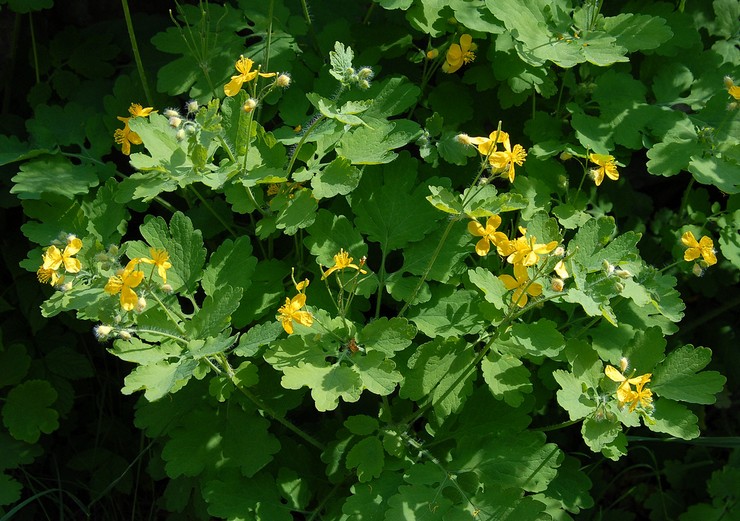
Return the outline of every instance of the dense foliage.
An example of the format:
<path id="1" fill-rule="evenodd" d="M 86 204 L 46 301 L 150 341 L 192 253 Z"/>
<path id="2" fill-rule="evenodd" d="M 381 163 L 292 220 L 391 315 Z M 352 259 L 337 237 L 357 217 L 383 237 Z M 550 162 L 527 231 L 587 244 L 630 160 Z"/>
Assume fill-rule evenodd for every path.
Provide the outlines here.
<path id="1" fill-rule="evenodd" d="M 738 418 L 732 411 L 740 377 L 736 330 L 740 257 L 740 7 L 736 0 L 606 3 L 595 0 L 376 0 L 372 2 L 274 0 L 188 5 L 54 5 L 52 0 L 3 0 L 0 7 L 13 49 L 6 59 L 0 161 L 6 174 L 3 252 L 8 271 L 0 309 L 0 398 L 0 506 L 3 519 L 458 520 L 640 519 L 717 520 L 740 516 Z"/>

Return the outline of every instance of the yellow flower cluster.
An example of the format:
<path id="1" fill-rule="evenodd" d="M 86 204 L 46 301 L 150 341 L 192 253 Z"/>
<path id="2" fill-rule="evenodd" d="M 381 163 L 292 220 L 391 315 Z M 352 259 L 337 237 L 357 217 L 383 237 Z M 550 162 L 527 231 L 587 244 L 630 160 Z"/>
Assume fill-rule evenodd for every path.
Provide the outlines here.
<path id="1" fill-rule="evenodd" d="M 307 327 L 311 327 L 313 323 L 313 318 L 309 311 L 300 311 L 306 305 L 306 299 L 305 290 L 309 284 L 309 280 L 305 278 L 303 282 L 297 283 L 293 280 L 296 289 L 299 293 L 291 299 L 286 296 L 285 304 L 278 309 L 278 319 L 286 333 L 291 334 L 294 332 L 293 321 Z"/>
<path id="2" fill-rule="evenodd" d="M 130 155 L 131 149 L 131 144 L 139 145 L 143 143 L 139 135 L 131 130 L 129 126 L 129 120 L 132 118 L 141 117 L 145 117 L 157 112 L 151 107 L 143 107 L 139 104 L 132 103 L 129 108 L 130 117 L 118 117 L 116 118 L 124 123 L 124 129 L 117 129 L 114 133 L 114 139 L 115 143 L 120 144 L 122 153 L 126 155 Z"/>
<path id="3" fill-rule="evenodd" d="M 650 380 L 652 375 L 648 373 L 640 376 L 627 378 L 623 373 L 611 365 L 607 365 L 605 369 L 605 373 L 608 378 L 620 384 L 617 389 L 616 394 L 620 408 L 629 405 L 629 412 L 633 412 L 638 406 L 647 410 L 652 409 L 652 403 L 653 399 L 651 390 L 644 387 Z"/>
<path id="4" fill-rule="evenodd" d="M 557 241 L 552 241 L 546 244 L 537 242 L 536 236 L 527 235 L 526 229 L 522 227 L 519 228 L 521 236 L 511 240 L 503 233 L 496 230 L 501 224 L 501 216 L 495 215 L 487 219 L 485 227 L 476 220 L 468 222 L 468 230 L 473 236 L 481 237 L 474 249 L 479 256 L 485 256 L 490 252 L 492 244 L 496 249 L 497 253 L 513 266 L 514 276 L 506 274 L 498 276 L 509 291 L 514 290 L 512 300 L 520 307 L 524 307 L 528 300 L 528 296 L 536 297 L 542 293 L 542 286 L 530 280 L 527 268 L 536 265 L 540 260 L 540 255 L 550 254 L 558 245 Z M 568 273 L 562 261 L 555 267 L 556 271 L 561 278 L 568 278 Z"/>
<path id="5" fill-rule="evenodd" d="M 166 270 L 173 266 L 169 261 L 169 256 L 166 250 L 151 248 L 149 250 L 151 258 L 134 258 L 130 260 L 126 266 L 115 275 L 110 277 L 104 289 L 105 292 L 111 295 L 115 295 L 120 294 L 120 303 L 122 308 L 126 311 L 130 311 L 137 307 L 140 301 L 139 296 L 133 289 L 139 286 L 144 279 L 145 274 L 137 266 L 142 263 L 153 265 L 152 274 L 155 268 L 166 285 Z"/>
<path id="6" fill-rule="evenodd" d="M 501 174 L 512 182 L 515 180 L 515 165 L 522 166 L 526 159 L 527 154 L 524 148 L 520 145 L 516 144 L 512 147 L 508 133 L 496 130 L 490 133 L 489 137 L 471 137 L 465 134 L 460 134 L 457 139 L 463 144 L 470 145 L 475 145 L 480 154 L 487 158 L 492 170 L 496 174 Z M 503 150 L 498 150 L 498 143 L 503 144 Z"/>
<path id="7" fill-rule="evenodd" d="M 84 247 L 82 241 L 74 235 L 67 236 L 67 244 L 63 251 L 53 245 L 48 247 L 42 256 L 42 264 L 37 271 L 37 279 L 42 283 L 48 283 L 53 286 L 61 285 L 64 279 L 64 274 L 60 274 L 60 270 L 63 266 L 65 273 L 78 273 L 81 269 L 81 264 L 79 260 L 73 257 Z"/>

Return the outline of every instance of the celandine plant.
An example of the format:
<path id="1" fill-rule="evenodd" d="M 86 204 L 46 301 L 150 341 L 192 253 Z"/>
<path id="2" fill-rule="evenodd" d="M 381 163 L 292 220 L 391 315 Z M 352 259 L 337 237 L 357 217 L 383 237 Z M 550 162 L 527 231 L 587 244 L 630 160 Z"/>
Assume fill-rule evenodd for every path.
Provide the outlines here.
<path id="1" fill-rule="evenodd" d="M 293 12 L 280 1 L 180 8 L 174 26 L 152 39 L 161 51 L 184 54 L 158 71 L 156 103 L 117 81 L 111 105 L 129 113 L 105 137 L 125 159 L 121 166 L 64 148 L 16 155 L 22 163 L 11 191 L 24 201 L 26 237 L 36 244 L 22 264 L 51 290 L 41 308 L 45 318 L 65 313 L 87 323 L 110 354 L 130 364 L 121 393 L 140 393 L 134 424 L 151 440 L 154 475 L 167 480 L 160 507 L 191 519 L 514 520 L 569 519 L 601 510 L 598 468 L 628 455 L 636 434 L 651 440 L 693 440 L 700 436 L 700 406 L 713 404 L 726 379 L 710 365 L 711 349 L 672 339 L 686 310 L 676 284 L 690 285 L 717 270 L 738 281 L 738 90 L 728 75 L 739 61 L 722 0 L 714 3 L 711 52 L 679 35 L 700 18 L 668 4 L 633 6 L 621 13 L 600 13 L 601 3 L 486 1 L 437 5 L 426 0 L 373 3 L 355 27 L 355 7 L 341 6 L 347 17 L 323 26 L 305 10 Z M 16 381 L 3 406 L 3 420 L 13 439 L 32 444 L 56 429 L 53 398 L 24 415 L 23 406 L 41 387 L 50 398 L 55 388 L 38 380 Z M 678 204 L 646 223 L 644 180 L 686 173 Z M 708 54 L 715 63 L 665 61 L 690 51 Z M 179 94 L 190 98 L 181 110 L 173 107 Z M 236 34 L 249 26 L 248 46 Z"/>

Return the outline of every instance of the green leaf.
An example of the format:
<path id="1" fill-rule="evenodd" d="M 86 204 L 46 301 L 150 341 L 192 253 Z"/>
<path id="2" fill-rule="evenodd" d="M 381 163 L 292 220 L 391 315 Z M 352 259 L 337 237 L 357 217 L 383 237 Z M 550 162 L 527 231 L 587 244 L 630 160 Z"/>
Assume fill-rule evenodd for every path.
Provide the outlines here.
<path id="1" fill-rule="evenodd" d="M 96 236 L 97 240 L 103 244 L 118 243 L 126 231 L 128 222 L 130 218 L 130 214 L 125 205 L 115 201 L 118 185 L 114 179 L 109 179 L 104 186 L 99 188 L 93 201 L 84 201 L 80 204 L 88 220 L 87 231 Z"/>
<path id="2" fill-rule="evenodd" d="M 294 235 L 300 229 L 309 227 L 315 221 L 318 204 L 316 199 L 310 190 L 304 189 L 291 194 L 291 197 L 285 196 L 277 196 L 272 199 L 271 204 L 271 208 L 278 212 L 276 223 L 276 228 L 284 230 L 287 235 Z"/>
<path id="3" fill-rule="evenodd" d="M 351 195 L 351 203 L 356 215 L 355 225 L 360 232 L 368 236 L 371 241 L 380 243 L 385 252 L 403 248 L 410 242 L 421 240 L 435 226 L 435 222 L 440 216 L 425 200 L 427 189 L 425 183 L 416 184 L 417 161 L 405 153 L 395 161 L 382 169 L 382 184 L 378 172 L 366 171 L 358 187 Z"/>
<path id="4" fill-rule="evenodd" d="M 385 358 L 385 355 L 377 351 L 371 351 L 362 356 L 353 356 L 353 360 L 354 364 L 352 368 L 359 376 L 363 386 L 370 392 L 382 396 L 386 396 L 394 392 L 397 384 L 403 380 L 402 374 L 395 370 L 395 362 Z"/>
<path id="5" fill-rule="evenodd" d="M 692 157 L 687 168 L 698 182 L 715 186 L 725 193 L 730 194 L 740 193 L 740 165 L 735 161 L 726 157 L 718 157 Z"/>
<path id="6" fill-rule="evenodd" d="M 193 337 L 199 338 L 204 338 L 216 335 L 229 326 L 231 319 L 231 315 L 239 306 L 243 291 L 242 288 L 234 288 L 230 286 L 223 286 L 220 290 L 212 295 L 208 295 L 204 301 L 201 308 L 197 312 L 191 321 L 187 323 L 187 328 Z"/>
<path id="7" fill-rule="evenodd" d="M 418 347 L 407 361 L 409 369 L 405 374 L 405 380 L 401 383 L 400 397 L 417 401 L 430 402 L 434 404 L 434 409 L 441 421 L 451 413 L 458 411 L 472 391 L 475 372 L 469 370 L 475 357 L 475 353 L 466 342 L 460 339 L 444 339 L 439 337 Z M 454 383 L 461 377 L 460 382 Z"/>
<path id="8" fill-rule="evenodd" d="M 187 384 L 198 364 L 197 360 L 189 359 L 182 359 L 174 363 L 163 361 L 157 362 L 153 364 L 137 366 L 124 380 L 124 386 L 121 391 L 123 395 L 130 395 L 143 389 L 145 398 L 150 401 L 156 401 L 170 393 L 175 393 Z"/>
<path id="9" fill-rule="evenodd" d="M 382 445 L 380 441 L 377 437 L 372 436 L 363 439 L 352 447 L 346 457 L 346 465 L 348 469 L 356 468 L 358 479 L 361 483 L 367 482 L 381 475 L 384 465 L 385 453 Z"/>
<path id="10" fill-rule="evenodd" d="M 210 257 L 208 266 L 204 270 L 201 284 L 206 295 L 214 295 L 219 289 L 228 286 L 245 290 L 251 285 L 251 279 L 258 260 L 252 254 L 253 249 L 249 237 L 245 235 L 238 237 L 235 242 L 230 239 L 224 240 L 217 250 Z"/>
<path id="11" fill-rule="evenodd" d="M 463 212 L 463 207 L 457 195 L 454 194 L 444 187 L 434 186 L 429 186 L 429 189 L 432 195 L 426 197 L 429 202 L 437 209 L 453 215 L 458 215 Z"/>
<path id="12" fill-rule="evenodd" d="M 481 369 L 484 379 L 494 396 L 499 399 L 503 399 L 509 406 L 518 407 L 524 402 L 524 394 L 530 394 L 533 390 L 529 371 L 518 358 L 508 354 L 502 355 L 492 351 L 481 362 Z"/>
<path id="13" fill-rule="evenodd" d="M 673 33 L 662 17 L 628 13 L 622 13 L 616 16 L 604 18 L 604 28 L 608 34 L 616 38 L 616 43 L 631 53 L 640 50 L 647 50 L 656 48 L 673 37 Z"/>
<path id="14" fill-rule="evenodd" d="M 585 419 L 581 427 L 581 432 L 584 441 L 593 452 L 601 452 L 611 459 L 617 460 L 620 455 L 626 453 L 626 450 L 620 450 L 620 445 L 626 441 L 622 432 L 621 424 L 617 421 L 612 421 L 602 418 L 596 418 L 592 416 Z"/>
<path id="15" fill-rule="evenodd" d="M 169 432 L 170 439 L 162 450 L 162 458 L 166 462 L 165 469 L 169 477 L 174 478 L 181 476 L 197 476 L 206 470 L 233 467 L 238 468 L 243 476 L 251 477 L 272 460 L 272 455 L 279 451 L 280 443 L 268 432 L 269 422 L 258 415 L 245 412 L 238 406 L 227 409 L 194 409 L 179 421 L 179 425 Z"/>
<path id="16" fill-rule="evenodd" d="M 474 472 L 490 486 L 503 488 L 514 487 L 533 492 L 543 491 L 555 477 L 562 453 L 554 443 L 546 443 L 546 436 L 542 432 L 523 431 L 516 433 L 508 433 L 493 437 L 489 436 L 483 437 L 468 436 L 458 439 L 458 448 L 453 454 L 449 469 L 458 472 Z"/>
<path id="17" fill-rule="evenodd" d="M 351 165 L 350 160 L 346 158 L 339 156 L 330 163 L 312 179 L 311 184 L 314 196 L 318 199 L 333 197 L 337 195 L 347 195 L 357 187 L 359 183 L 361 175 L 361 170 Z"/>
<path id="18" fill-rule="evenodd" d="M 59 375 L 69 380 L 76 380 L 90 377 L 94 375 L 94 371 L 89 359 L 71 348 L 62 346 L 54 349 L 47 354 L 44 358 L 44 362 L 52 373 Z"/>
<path id="19" fill-rule="evenodd" d="M 179 357 L 182 351 L 181 344 L 174 341 L 166 341 L 155 344 L 149 344 L 136 337 L 132 337 L 129 341 L 120 339 L 114 341 L 113 347 L 108 349 L 110 353 L 125 361 L 135 363 L 143 366 L 169 359 L 173 357 Z"/>
<path id="20" fill-rule="evenodd" d="M 407 120 L 395 120 L 391 122 L 380 120 L 368 121 L 368 126 L 361 126 L 343 135 L 336 149 L 338 155 L 346 158 L 353 164 L 371 165 L 388 163 L 394 160 L 398 155 L 393 150 L 404 146 L 418 138 L 421 132 L 421 128 L 417 123 Z"/>
<path id="21" fill-rule="evenodd" d="M 555 381 L 560 385 L 561 389 L 557 391 L 556 397 L 559 404 L 568 412 L 570 420 L 575 421 L 585 418 L 594 412 L 596 405 L 595 401 L 585 393 L 585 384 L 573 374 L 562 370 L 557 370 L 552 373 Z"/>
<path id="22" fill-rule="evenodd" d="M 50 407 L 58 399 L 58 393 L 47 380 L 28 380 L 10 390 L 5 399 L 2 409 L 3 423 L 14 438 L 29 443 L 35 443 L 39 440 L 41 433 L 50 434 L 59 428 L 58 412 Z"/>
<path id="23" fill-rule="evenodd" d="M 577 514 L 582 509 L 588 509 L 593 507 L 594 501 L 588 492 L 592 487 L 593 484 L 584 470 L 581 469 L 581 462 L 574 457 L 566 455 L 558 470 L 558 474 L 550 484 L 546 493 L 548 497 L 552 497 L 558 500 L 564 508 L 573 513 Z"/>
<path id="24" fill-rule="evenodd" d="M 650 387 L 658 396 L 686 402 L 702 404 L 713 404 L 716 400 L 716 394 L 721 391 L 726 381 L 726 377 L 715 371 L 706 371 L 700 372 L 711 360 L 711 349 L 700 347 L 695 348 L 690 344 L 677 349 L 669 354 L 664 361 L 653 370 L 652 382 Z"/>
<path id="25" fill-rule="evenodd" d="M 28 355 L 24 346 L 20 344 L 14 344 L 4 349 L 0 344 L 0 388 L 11 385 L 15 385 L 22 381 L 27 372 L 31 364 L 31 357 Z"/>
<path id="26" fill-rule="evenodd" d="M 365 348 L 367 352 L 376 351 L 383 353 L 387 357 L 392 357 L 396 352 L 404 349 L 410 345 L 416 333 L 415 328 L 404 318 L 397 317 L 390 319 L 382 317 L 367 324 L 357 335 L 357 342 Z"/>
<path id="27" fill-rule="evenodd" d="M 280 334 L 283 330 L 280 323 L 275 321 L 262 324 L 258 324 L 253 326 L 245 333 L 241 335 L 238 346 L 234 349 L 234 354 L 240 356 L 249 358 L 255 356 L 260 348 L 268 345 L 272 342 L 277 339 Z"/>
<path id="28" fill-rule="evenodd" d="M 311 255 L 317 257 L 316 262 L 323 266 L 334 266 L 333 256 L 343 249 L 348 252 L 354 259 L 358 259 L 367 254 L 367 247 L 361 235 L 353 226 L 347 217 L 343 215 L 335 215 L 325 209 L 319 209 L 315 222 L 307 229 L 307 236 L 304 240 L 304 244 L 308 247 Z"/>
<path id="29" fill-rule="evenodd" d="M 349 70 L 353 70 L 353 65 L 354 53 L 350 47 L 346 47 L 341 43 L 336 40 L 333 50 L 329 52 L 330 63 L 331 65 L 330 74 L 340 82 L 345 83 L 348 81 L 348 76 L 352 74 Z"/>
<path id="30" fill-rule="evenodd" d="M 485 321 L 481 315 L 476 300 L 477 293 L 470 290 L 457 290 L 451 286 L 442 286 L 433 290 L 430 302 L 415 307 L 413 311 L 409 313 L 409 319 L 426 335 L 431 338 L 441 337 L 446 338 L 454 337 L 477 333 L 485 327 Z"/>
<path id="31" fill-rule="evenodd" d="M 698 424 L 698 418 L 685 406 L 667 398 L 660 398 L 654 402 L 654 409 L 651 416 L 652 422 L 645 421 L 645 425 L 652 431 L 665 433 L 682 439 L 689 440 L 697 438 L 700 434 Z"/>
<path id="32" fill-rule="evenodd" d="M 10 193 L 16 194 L 19 199 L 41 199 L 44 194 L 60 195 L 70 199 L 79 194 L 87 194 L 91 188 L 98 185 L 99 181 L 94 166 L 87 164 L 74 164 L 64 157 L 57 155 L 53 156 L 45 156 L 30 161 L 21 165 L 20 170 L 11 180 L 15 185 L 10 189 Z"/>
<path id="33" fill-rule="evenodd" d="M 503 300 L 508 291 L 502 281 L 496 276 L 488 270 L 479 266 L 473 270 L 468 270 L 468 276 L 471 282 L 483 292 L 485 300 L 493 304 L 498 309 L 503 311 L 508 309 L 508 304 Z"/>
<path id="34" fill-rule="evenodd" d="M 420 88 L 405 78 L 396 76 L 375 83 L 366 91 L 365 95 L 372 100 L 372 104 L 365 113 L 366 116 L 381 119 L 401 114 L 413 106 L 421 92 Z"/>
<path id="35" fill-rule="evenodd" d="M 304 362 L 298 362 L 297 366 L 289 366 L 282 369 L 284 374 L 281 383 L 287 389 L 299 389 L 307 385 L 311 390 L 311 395 L 315 402 L 316 409 L 321 412 L 332 410 L 338 406 L 339 397 L 350 404 L 359 400 L 362 390 L 362 383 L 359 375 L 349 367 L 337 365 L 326 365 L 322 366 L 310 365 Z"/>
<path id="36" fill-rule="evenodd" d="M 343 424 L 352 434 L 363 436 L 367 436 L 376 432 L 379 426 L 378 420 L 367 415 L 352 415 L 344 421 Z"/>
<path id="37" fill-rule="evenodd" d="M 565 346 L 563 335 L 557 329 L 557 323 L 542 318 L 541 320 L 527 324 L 521 323 L 517 323 L 512 326 L 511 332 L 513 341 L 533 356 L 544 356 L 550 358 L 555 358 Z"/>
<path id="38" fill-rule="evenodd" d="M 401 271 L 417 275 L 426 274 L 426 280 L 436 280 L 442 282 L 447 282 L 462 275 L 466 269 L 463 259 L 469 256 L 472 250 L 471 236 L 467 231 L 465 221 L 455 222 L 447 235 L 443 248 L 437 253 L 437 247 L 443 239 L 446 229 L 439 227 L 434 230 L 422 240 L 408 245 L 403 251 L 404 262 Z M 433 257 L 435 262 L 429 267 Z"/>

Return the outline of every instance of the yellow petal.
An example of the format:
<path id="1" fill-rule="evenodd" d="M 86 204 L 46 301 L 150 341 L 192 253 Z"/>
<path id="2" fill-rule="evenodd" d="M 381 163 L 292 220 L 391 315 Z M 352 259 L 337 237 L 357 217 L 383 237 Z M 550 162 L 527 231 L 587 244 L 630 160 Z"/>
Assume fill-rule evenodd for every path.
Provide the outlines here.
<path id="1" fill-rule="evenodd" d="M 607 377 L 616 382 L 625 382 L 625 377 L 616 368 L 608 364 L 605 369 L 605 373 Z"/>

